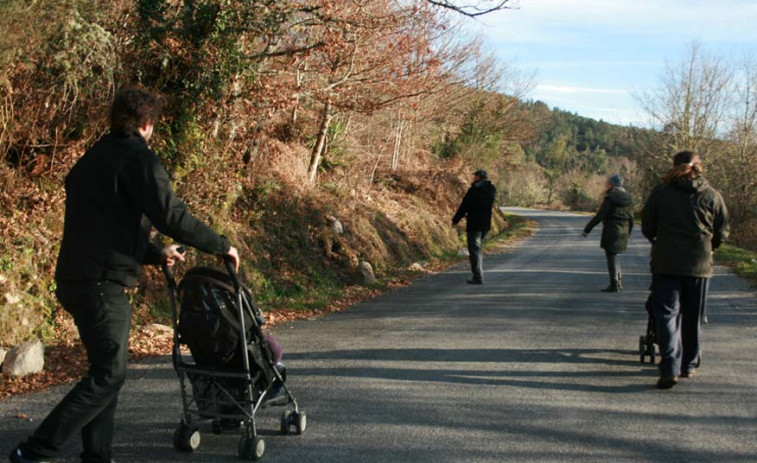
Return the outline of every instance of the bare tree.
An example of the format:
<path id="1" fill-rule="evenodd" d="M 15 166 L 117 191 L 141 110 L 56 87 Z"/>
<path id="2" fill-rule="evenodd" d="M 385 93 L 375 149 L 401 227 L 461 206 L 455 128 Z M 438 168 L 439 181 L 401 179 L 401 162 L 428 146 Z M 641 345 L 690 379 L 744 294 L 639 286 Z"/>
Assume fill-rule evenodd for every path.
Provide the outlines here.
<path id="1" fill-rule="evenodd" d="M 663 136 L 654 138 L 661 144 L 649 147 L 647 154 L 649 164 L 669 163 L 670 153 L 686 149 L 698 151 L 705 159 L 710 151 L 717 136 L 722 134 L 724 117 L 729 106 L 733 79 L 733 69 L 721 58 L 703 52 L 697 43 L 692 43 L 686 56 L 680 61 L 667 64 L 658 89 L 637 94 L 636 98 L 652 120 L 655 129 L 661 132 Z"/>
<path id="2" fill-rule="evenodd" d="M 757 167 L 757 60 L 753 57 L 746 57 L 737 70 L 732 117 L 729 124 L 731 128 L 727 138 L 728 143 L 724 143 L 715 161 L 711 163 L 710 170 L 726 197 L 734 228 L 738 229 L 757 217 L 757 180 L 753 173 Z"/>

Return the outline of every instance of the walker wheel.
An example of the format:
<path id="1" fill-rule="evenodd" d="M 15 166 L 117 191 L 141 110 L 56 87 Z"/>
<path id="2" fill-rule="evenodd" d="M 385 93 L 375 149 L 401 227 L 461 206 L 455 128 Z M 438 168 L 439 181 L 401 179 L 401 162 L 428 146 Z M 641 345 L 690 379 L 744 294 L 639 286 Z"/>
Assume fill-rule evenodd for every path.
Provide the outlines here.
<path id="1" fill-rule="evenodd" d="M 241 437 L 238 444 L 238 454 L 240 458 L 251 461 L 257 461 L 261 459 L 265 453 L 266 445 L 264 439 L 260 436 L 256 436 L 252 437 Z"/>
<path id="2" fill-rule="evenodd" d="M 296 432 L 297 435 L 301 435 L 305 432 L 307 425 L 307 417 L 305 412 L 301 411 L 299 412 L 295 412 L 292 414 L 292 418 L 294 421 Z"/>
<path id="3" fill-rule="evenodd" d="M 182 421 L 174 432 L 173 440 L 174 448 L 179 451 L 192 452 L 199 448 L 201 441 L 201 435 L 199 429 L 195 426 L 191 426 L 186 424 Z"/>
<path id="4" fill-rule="evenodd" d="M 293 411 L 283 411 L 281 418 L 281 425 L 280 429 L 282 434 L 288 434 L 291 426 L 293 423 L 292 419 Z"/>

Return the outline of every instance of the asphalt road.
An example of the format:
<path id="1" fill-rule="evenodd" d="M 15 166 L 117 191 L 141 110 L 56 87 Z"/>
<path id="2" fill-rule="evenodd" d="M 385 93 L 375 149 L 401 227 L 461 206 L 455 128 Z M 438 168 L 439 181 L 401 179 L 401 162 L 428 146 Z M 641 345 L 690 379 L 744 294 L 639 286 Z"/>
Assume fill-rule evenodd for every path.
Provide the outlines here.
<path id="1" fill-rule="evenodd" d="M 624 293 L 607 294 L 597 291 L 608 284 L 598 228 L 587 240 L 578 236 L 588 217 L 556 212 L 515 210 L 538 221 L 539 231 L 506 253 L 485 257 L 485 286 L 467 286 L 468 266 L 463 263 L 444 273 L 432 275 L 342 313 L 276 327 L 275 334 L 285 347 L 290 386 L 308 415 L 308 430 L 303 436 L 282 436 L 277 433 L 280 408 L 264 410 L 259 425 L 268 443 L 264 462 L 756 462 L 757 453 L 757 299 L 747 283 L 719 268 L 710 288 L 709 323 L 703 331 L 704 359 L 700 374 L 667 391 L 655 390 L 656 366 L 638 363 L 638 337 L 645 332 L 649 247 L 637 231 L 623 260 Z M 181 414 L 177 379 L 167 357 L 132 365 L 120 404 L 115 452 L 117 462 L 236 462 L 237 434 L 212 435 L 206 426 L 201 447 L 193 454 L 177 453 L 170 439 Z M 59 387 L 50 391 L 0 401 L 0 451 L 7 453 L 17 441 L 27 435 L 69 387 Z M 68 445 L 60 461 L 76 461 L 79 440 Z M 35 421 L 16 418 L 21 411 Z"/>

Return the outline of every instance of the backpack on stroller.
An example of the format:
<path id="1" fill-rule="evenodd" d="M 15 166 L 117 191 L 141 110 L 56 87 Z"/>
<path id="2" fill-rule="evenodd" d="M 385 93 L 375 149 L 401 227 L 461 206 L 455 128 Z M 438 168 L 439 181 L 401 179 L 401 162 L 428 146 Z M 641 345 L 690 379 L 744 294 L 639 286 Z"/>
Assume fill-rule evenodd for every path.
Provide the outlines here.
<path id="1" fill-rule="evenodd" d="M 163 271 L 169 286 L 173 329 L 173 365 L 179 377 L 183 411 L 180 423 L 174 434 L 173 444 L 177 450 L 192 452 L 200 446 L 200 433 L 197 423 L 203 420 L 212 420 L 212 432 L 220 435 L 224 430 L 242 427 L 242 434 L 238 444 L 238 454 L 241 458 L 255 461 L 261 459 L 265 451 L 265 441 L 257 433 L 255 417 L 259 410 L 270 405 L 293 405 L 293 410 L 284 411 L 281 417 L 281 433 L 288 433 L 293 425 L 297 434 L 302 434 L 306 427 L 306 413 L 300 410 L 296 400 L 287 387 L 283 368 L 277 364 L 268 342 L 261 329 L 265 321 L 248 288 L 241 284 L 232 264 L 226 260 L 227 273 L 208 267 L 196 267 L 188 270 L 178 285 L 169 269 L 164 266 Z M 191 360 L 181 350 L 183 344 L 191 351 Z M 180 312 L 176 306 L 177 299 L 180 304 Z"/>

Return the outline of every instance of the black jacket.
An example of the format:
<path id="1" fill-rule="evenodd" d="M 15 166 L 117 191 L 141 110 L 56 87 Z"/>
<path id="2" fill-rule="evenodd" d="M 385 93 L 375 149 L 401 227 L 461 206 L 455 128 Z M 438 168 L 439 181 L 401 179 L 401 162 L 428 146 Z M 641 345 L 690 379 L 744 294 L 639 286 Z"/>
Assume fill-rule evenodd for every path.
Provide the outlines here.
<path id="1" fill-rule="evenodd" d="M 691 180 L 680 180 L 670 185 L 658 185 L 651 193 L 642 211 L 642 232 L 652 244 L 651 272 L 654 274 L 706 278 L 712 276 L 713 264 L 712 251 L 721 245 L 729 235 L 728 214 L 721 195 L 702 177 Z"/>
<path id="2" fill-rule="evenodd" d="M 630 234 L 633 228 L 633 203 L 630 195 L 623 187 L 613 187 L 606 194 L 602 204 L 596 214 L 586 226 L 583 232 L 587 234 L 599 223 L 603 222 L 603 228 L 600 246 L 609 253 L 616 254 L 625 252 L 628 244 Z"/>
<path id="3" fill-rule="evenodd" d="M 466 193 L 457 211 L 452 220 L 455 225 L 464 217 L 466 217 L 466 232 L 475 232 L 479 231 L 486 232 L 490 230 L 491 224 L 492 210 L 496 194 L 496 187 L 488 180 L 481 180 L 472 184 Z"/>
<path id="4" fill-rule="evenodd" d="M 101 138 L 74 166 L 66 177 L 66 204 L 64 230 L 55 276 L 58 282 L 110 280 L 127 286 L 133 286 L 141 271 L 141 264 L 157 264 L 160 260 L 160 249 L 149 242 L 149 234 L 153 225 L 162 233 L 180 242 L 213 254 L 225 254 L 229 248 L 228 242 L 190 214 L 185 204 L 178 199 L 172 189 L 167 174 L 141 135 L 121 136 L 109 134 Z"/>

